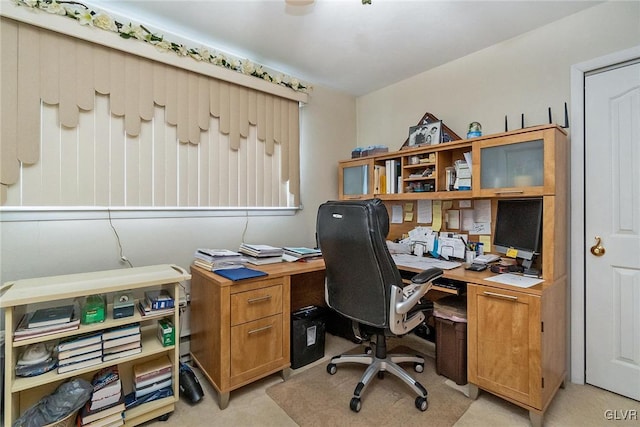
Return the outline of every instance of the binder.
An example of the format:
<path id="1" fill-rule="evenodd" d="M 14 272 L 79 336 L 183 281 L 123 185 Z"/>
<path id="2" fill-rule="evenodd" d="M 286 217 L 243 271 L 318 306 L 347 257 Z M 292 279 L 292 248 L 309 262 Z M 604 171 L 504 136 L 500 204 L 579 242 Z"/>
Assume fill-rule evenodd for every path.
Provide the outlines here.
<path id="1" fill-rule="evenodd" d="M 262 271 L 248 268 L 246 267 L 242 267 L 238 268 L 217 270 L 213 270 L 214 273 L 231 280 L 234 281 L 259 277 L 265 276 L 269 275 Z"/>

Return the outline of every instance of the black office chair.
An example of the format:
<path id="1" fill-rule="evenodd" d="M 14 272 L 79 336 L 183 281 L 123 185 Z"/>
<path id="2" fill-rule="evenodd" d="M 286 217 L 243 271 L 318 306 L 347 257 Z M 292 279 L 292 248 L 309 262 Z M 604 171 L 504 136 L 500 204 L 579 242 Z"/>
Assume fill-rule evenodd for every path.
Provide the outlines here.
<path id="1" fill-rule="evenodd" d="M 442 275 L 442 269 L 432 268 L 424 271 L 413 277 L 410 285 L 404 285 L 399 272 L 387 248 L 386 239 L 389 229 L 389 217 L 385 206 L 379 198 L 370 200 L 326 202 L 319 207 L 317 219 L 317 238 L 326 266 L 326 278 L 325 295 L 327 304 L 334 310 L 352 320 L 359 330 L 370 335 L 362 339 L 375 338 L 375 342 L 370 339 L 374 352 L 369 347 L 366 354 L 351 355 L 347 354 L 333 357 L 327 367 L 328 374 L 336 374 L 337 364 L 354 362 L 369 365 L 355 389 L 349 407 L 356 412 L 360 411 L 362 394 L 375 375 L 381 378 L 386 371 L 398 377 L 418 395 L 414 403 L 419 410 L 425 411 L 428 406 L 426 389 L 397 364 L 411 361 L 417 373 L 424 370 L 424 358 L 418 355 L 387 355 L 386 336 L 402 336 L 423 323 L 425 317 L 424 310 L 432 309 L 432 304 L 422 302 L 421 298 L 430 289 L 432 281 Z"/>

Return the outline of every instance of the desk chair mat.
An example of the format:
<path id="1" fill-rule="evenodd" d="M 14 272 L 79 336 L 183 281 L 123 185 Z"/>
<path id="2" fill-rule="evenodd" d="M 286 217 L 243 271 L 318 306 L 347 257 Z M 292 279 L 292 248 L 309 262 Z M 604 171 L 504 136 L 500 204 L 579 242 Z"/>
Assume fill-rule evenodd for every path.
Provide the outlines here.
<path id="1" fill-rule="evenodd" d="M 425 360 L 425 368 L 423 373 L 415 373 L 411 364 L 404 364 L 410 374 L 426 387 L 429 393 L 429 407 L 426 412 L 417 411 L 414 406 L 415 395 L 401 380 L 391 375 L 385 375 L 384 379 L 375 378 L 372 386 L 368 387 L 363 398 L 362 410 L 357 414 L 349 409 L 349 402 L 353 394 L 353 390 L 365 369 L 364 365 L 348 364 L 340 365 L 338 371 L 334 376 L 326 372 L 327 358 L 313 364 L 310 368 L 295 371 L 289 380 L 272 386 L 267 389 L 267 393 L 299 426 L 342 425 L 358 426 L 385 425 L 415 426 L 420 425 L 439 426 L 451 426 L 463 415 L 473 401 L 444 383 L 446 378 L 435 373 L 435 360 L 427 356 Z M 422 354 L 404 345 L 397 345 L 396 340 L 389 339 L 389 353 Z M 365 346 L 357 346 L 347 353 L 362 353 Z M 375 383 L 379 381 L 384 382 L 384 386 Z"/>

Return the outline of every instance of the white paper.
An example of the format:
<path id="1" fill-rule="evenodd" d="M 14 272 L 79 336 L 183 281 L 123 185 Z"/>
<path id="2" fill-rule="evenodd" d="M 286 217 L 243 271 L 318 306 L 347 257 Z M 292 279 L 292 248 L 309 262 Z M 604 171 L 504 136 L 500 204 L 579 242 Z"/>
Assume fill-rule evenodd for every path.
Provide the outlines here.
<path id="1" fill-rule="evenodd" d="M 391 223 L 403 223 L 403 210 L 401 205 L 393 205 L 392 208 L 392 214 Z"/>
<path id="2" fill-rule="evenodd" d="M 418 257 L 413 255 L 401 254 L 392 255 L 392 257 L 397 266 L 402 266 L 425 270 L 432 267 L 442 268 L 440 269 L 448 270 L 456 268 L 462 265 L 460 262 L 445 261 L 433 258 L 425 257 Z"/>
<path id="3" fill-rule="evenodd" d="M 487 222 L 474 222 L 469 230 L 468 230 L 470 234 L 481 235 L 490 235 L 491 233 L 491 223 Z"/>
<path id="4" fill-rule="evenodd" d="M 522 288 L 527 288 L 539 284 L 545 281 L 542 279 L 534 278 L 518 275 L 510 273 L 506 273 L 490 277 L 485 280 L 503 284 L 510 285 Z"/>
<path id="5" fill-rule="evenodd" d="M 459 208 L 470 208 L 472 207 L 471 200 L 466 200 L 466 199 L 464 200 L 459 200 Z"/>
<path id="6" fill-rule="evenodd" d="M 491 223 L 491 200 L 475 200 L 474 203 L 474 222 L 483 223 Z"/>
<path id="7" fill-rule="evenodd" d="M 474 212 L 473 210 L 465 209 L 466 210 L 461 210 L 461 229 L 465 231 L 469 231 L 472 229 L 474 222 Z"/>
<path id="8" fill-rule="evenodd" d="M 417 200 L 417 223 L 432 223 L 432 200 Z"/>
<path id="9" fill-rule="evenodd" d="M 455 237 L 440 237 L 438 241 L 438 250 L 440 255 L 446 258 L 451 257 L 464 259 L 466 250 L 465 243 L 461 239 L 459 235 Z"/>

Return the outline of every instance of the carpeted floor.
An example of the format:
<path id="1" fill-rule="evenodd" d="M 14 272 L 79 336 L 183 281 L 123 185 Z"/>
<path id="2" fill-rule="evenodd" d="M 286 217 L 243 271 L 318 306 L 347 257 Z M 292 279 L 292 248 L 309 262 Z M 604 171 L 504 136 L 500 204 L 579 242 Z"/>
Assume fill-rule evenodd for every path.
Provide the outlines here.
<path id="1" fill-rule="evenodd" d="M 419 411 L 414 404 L 416 396 L 408 386 L 391 374 L 386 374 L 383 379 L 374 378 L 363 394 L 361 411 L 357 414 L 348 408 L 355 387 L 365 369 L 365 365 L 349 364 L 339 365 L 336 375 L 328 375 L 325 364 L 316 366 L 292 377 L 288 381 L 271 386 L 265 391 L 299 426 L 329 425 L 368 426 L 372 425 L 433 426 L 452 426 L 465 412 L 473 402 L 459 392 L 446 385 L 444 377 L 438 376 L 435 372 L 435 362 L 431 357 L 425 357 L 425 370 L 421 373 L 416 373 L 410 363 L 404 365 L 410 375 L 427 388 L 429 406 L 426 412 Z M 397 347 L 389 352 L 416 354 L 421 352 L 404 347 Z"/>

